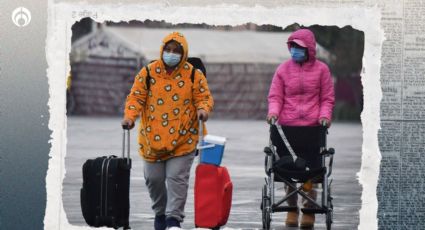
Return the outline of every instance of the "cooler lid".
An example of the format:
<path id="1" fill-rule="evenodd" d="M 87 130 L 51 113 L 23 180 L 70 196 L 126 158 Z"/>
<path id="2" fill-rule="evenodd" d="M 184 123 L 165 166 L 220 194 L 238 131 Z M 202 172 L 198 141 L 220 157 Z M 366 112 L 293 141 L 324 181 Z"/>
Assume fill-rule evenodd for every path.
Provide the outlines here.
<path id="1" fill-rule="evenodd" d="M 211 135 L 209 134 L 204 137 L 204 141 L 209 143 L 221 145 L 224 145 L 226 141 L 226 138 L 224 137 Z"/>

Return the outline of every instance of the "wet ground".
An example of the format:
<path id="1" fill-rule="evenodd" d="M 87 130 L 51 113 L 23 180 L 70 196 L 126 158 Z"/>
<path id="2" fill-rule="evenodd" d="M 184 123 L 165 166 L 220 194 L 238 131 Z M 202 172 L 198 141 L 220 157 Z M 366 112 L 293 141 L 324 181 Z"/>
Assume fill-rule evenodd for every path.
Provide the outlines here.
<path id="1" fill-rule="evenodd" d="M 262 150 L 268 143 L 268 125 L 262 121 L 209 120 L 207 126 L 210 134 L 228 137 L 222 164 L 227 167 L 234 185 L 232 209 L 226 229 L 261 229 L 261 212 L 260 208 L 261 194 L 261 188 L 264 183 L 264 154 Z M 82 172 L 81 168 L 86 159 L 112 154 L 121 155 L 122 131 L 120 124 L 120 118 L 103 118 L 69 117 L 67 135 L 67 155 L 65 159 L 66 171 L 63 187 L 63 194 L 64 208 L 70 223 L 76 225 L 85 225 L 81 212 L 79 194 L 82 183 Z M 329 131 L 328 140 L 328 146 L 336 149 L 334 161 L 332 191 L 334 198 L 334 220 L 333 229 L 356 229 L 359 222 L 359 211 L 361 204 L 361 187 L 355 177 L 360 168 L 361 160 L 362 131 L 360 123 L 334 123 Z M 136 230 L 148 230 L 153 229 L 153 213 L 150 208 L 150 199 L 144 183 L 142 158 L 137 153 L 136 131 L 133 129 L 131 139 L 131 155 L 133 162 L 133 167 L 131 173 L 131 215 L 130 220 L 132 228 Z M 193 215 L 193 206 L 194 164 L 192 168 L 188 198 L 186 206 L 186 217 L 182 227 L 189 230 L 194 228 Z M 272 228 L 277 230 L 296 229 L 284 227 L 285 213 L 280 213 L 273 214 Z M 325 229 L 325 216 L 319 214 L 316 218 L 316 229 Z M 283 184 L 277 184 L 277 196 L 283 195 Z"/>

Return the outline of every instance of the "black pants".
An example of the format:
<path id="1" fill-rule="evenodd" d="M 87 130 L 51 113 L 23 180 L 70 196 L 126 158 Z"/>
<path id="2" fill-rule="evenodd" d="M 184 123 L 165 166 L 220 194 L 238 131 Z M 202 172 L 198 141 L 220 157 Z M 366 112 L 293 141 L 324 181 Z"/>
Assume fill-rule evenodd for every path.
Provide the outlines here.
<path id="1" fill-rule="evenodd" d="M 322 127 L 318 126 L 282 126 L 284 133 L 296 155 L 306 161 L 306 166 L 312 169 L 321 167 L 320 147 L 324 145 L 324 141 L 325 135 Z M 271 137 L 272 143 L 276 148 L 279 157 L 286 155 L 290 155 L 289 151 L 286 147 L 276 127 L 271 125 Z"/>

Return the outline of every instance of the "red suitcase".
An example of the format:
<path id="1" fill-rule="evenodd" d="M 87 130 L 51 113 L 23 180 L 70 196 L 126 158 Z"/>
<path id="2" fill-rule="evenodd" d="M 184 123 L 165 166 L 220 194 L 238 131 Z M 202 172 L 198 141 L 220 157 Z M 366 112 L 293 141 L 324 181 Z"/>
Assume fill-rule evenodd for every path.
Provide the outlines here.
<path id="1" fill-rule="evenodd" d="M 227 168 L 209 164 L 199 164 L 196 169 L 194 195 L 195 217 L 195 226 L 197 227 L 219 229 L 219 227 L 226 224 L 230 213 L 232 197 L 232 192 L 233 186 L 228 173 Z"/>

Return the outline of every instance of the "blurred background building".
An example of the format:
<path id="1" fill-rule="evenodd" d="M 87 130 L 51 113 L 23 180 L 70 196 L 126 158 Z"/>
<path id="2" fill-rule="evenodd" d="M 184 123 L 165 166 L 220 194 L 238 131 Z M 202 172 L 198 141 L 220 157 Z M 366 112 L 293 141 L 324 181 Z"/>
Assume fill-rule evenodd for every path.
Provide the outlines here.
<path id="1" fill-rule="evenodd" d="M 121 116 L 126 96 L 138 71 L 150 61 L 158 58 L 160 46 L 163 38 L 172 31 L 179 31 L 187 38 L 189 46 L 189 56 L 200 57 L 206 65 L 209 86 L 215 100 L 213 118 L 228 119 L 264 119 L 267 113 L 267 94 L 275 70 L 280 63 L 290 58 L 286 45 L 286 41 L 291 32 L 301 27 L 296 24 L 284 28 L 268 25 L 260 26 L 250 23 L 239 26 L 211 26 L 204 24 L 185 24 L 173 25 L 169 23 L 153 21 L 122 23 L 110 23 L 98 24 L 87 18 L 73 25 L 72 50 L 70 56 L 72 81 L 68 96 L 68 115 L 94 115 Z M 348 27 L 341 28 L 333 27 L 313 26 L 308 28 L 315 33 L 317 41 L 317 57 L 330 66 L 335 81 L 336 104 L 334 115 L 335 120 L 359 120 L 359 115 L 362 109 L 362 89 L 360 77 L 364 37 L 363 33 Z"/>

